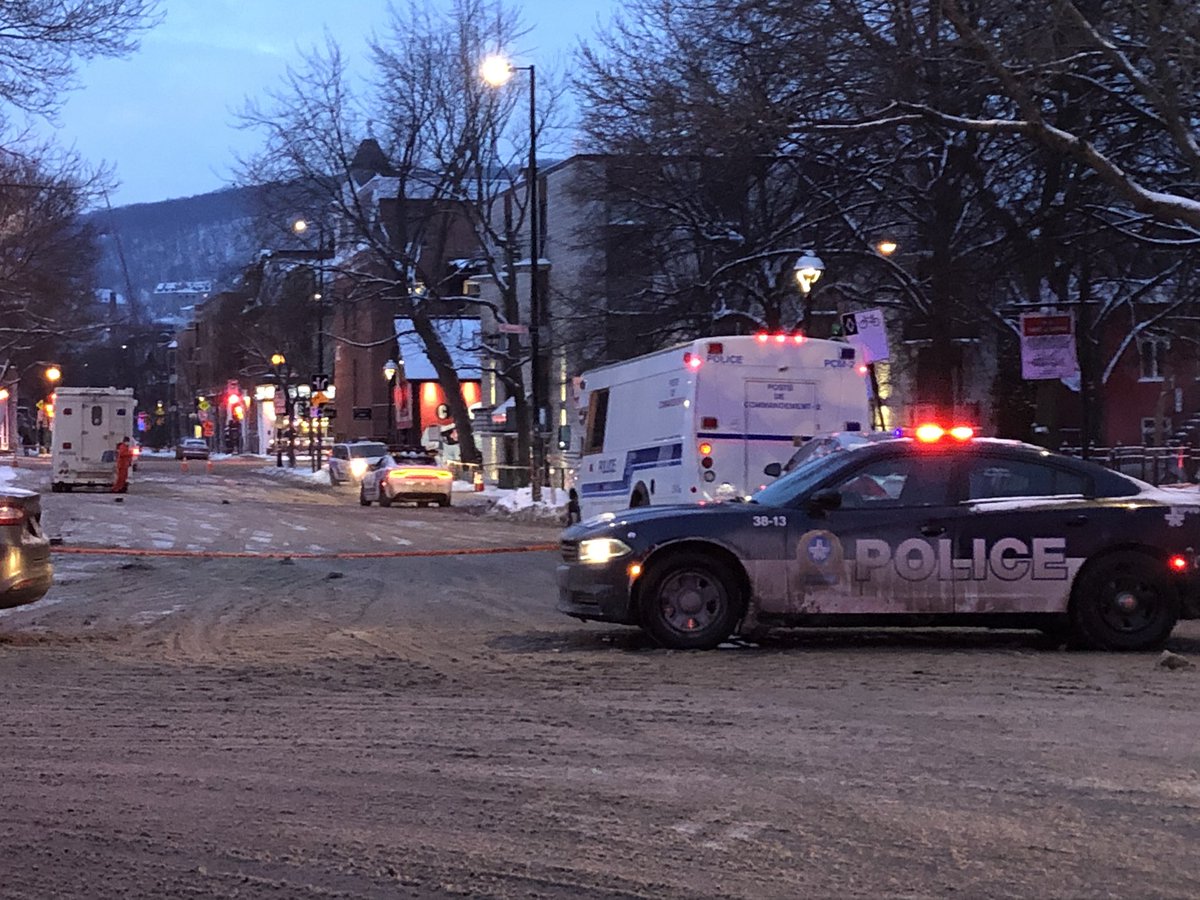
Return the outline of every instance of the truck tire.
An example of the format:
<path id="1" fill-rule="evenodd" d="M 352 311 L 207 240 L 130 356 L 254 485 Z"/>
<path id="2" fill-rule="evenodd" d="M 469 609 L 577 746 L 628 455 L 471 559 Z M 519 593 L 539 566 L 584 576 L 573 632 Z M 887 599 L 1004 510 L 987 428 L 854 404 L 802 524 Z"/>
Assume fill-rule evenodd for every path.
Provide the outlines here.
<path id="1" fill-rule="evenodd" d="M 635 488 L 631 496 L 630 503 L 630 508 L 637 508 L 651 505 L 649 494 L 644 484 L 639 483 Z"/>
<path id="2" fill-rule="evenodd" d="M 639 615 L 642 628 L 660 645 L 675 649 L 712 649 L 726 639 L 732 632 L 742 614 L 740 597 L 734 578 L 725 566 L 705 555 L 695 552 L 681 552 L 652 564 L 640 591 Z"/>
<path id="3" fill-rule="evenodd" d="M 1075 584 L 1070 605 L 1070 618 L 1073 634 L 1083 646 L 1101 650 L 1134 651 L 1158 648 L 1167 639 L 1178 619 L 1178 595 L 1163 565 L 1148 554 L 1132 551 L 1122 551 L 1107 555 L 1086 566 Z"/>

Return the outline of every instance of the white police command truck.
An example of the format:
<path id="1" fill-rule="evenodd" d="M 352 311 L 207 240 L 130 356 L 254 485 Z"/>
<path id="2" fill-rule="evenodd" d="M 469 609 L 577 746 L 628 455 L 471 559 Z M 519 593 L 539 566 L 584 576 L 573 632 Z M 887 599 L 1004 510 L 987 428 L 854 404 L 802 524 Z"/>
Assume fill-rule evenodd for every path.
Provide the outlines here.
<path id="1" fill-rule="evenodd" d="M 865 367 L 849 344 L 789 334 L 762 334 L 701 339 L 583 373 L 578 404 L 582 427 L 574 489 L 583 518 L 603 512 L 643 506 L 699 502 L 747 495 L 763 486 L 765 466 L 786 461 L 797 447 L 821 432 L 866 430 L 871 419 Z"/>

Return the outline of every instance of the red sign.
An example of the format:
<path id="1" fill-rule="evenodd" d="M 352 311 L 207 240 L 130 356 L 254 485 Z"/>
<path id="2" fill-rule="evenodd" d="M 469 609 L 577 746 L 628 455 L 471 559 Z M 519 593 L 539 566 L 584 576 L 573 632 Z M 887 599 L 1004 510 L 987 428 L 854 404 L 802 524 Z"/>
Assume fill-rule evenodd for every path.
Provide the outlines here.
<path id="1" fill-rule="evenodd" d="M 214 433 L 214 425 L 212 421 L 207 420 L 202 423 L 202 435 L 205 437 L 212 437 Z"/>
<path id="2" fill-rule="evenodd" d="M 1040 314 L 1036 315 L 1022 315 L 1020 323 L 1023 337 L 1036 337 L 1069 335 L 1073 334 L 1073 316 L 1069 314 Z"/>
<path id="3" fill-rule="evenodd" d="M 423 429 L 436 425 L 441 429 L 445 440 L 450 443 L 456 442 L 454 431 L 454 423 L 440 383 L 433 381 L 420 382 L 419 405 L 420 424 Z M 464 381 L 460 383 L 463 399 L 469 408 L 479 403 L 481 396 L 480 383 L 475 381 Z"/>

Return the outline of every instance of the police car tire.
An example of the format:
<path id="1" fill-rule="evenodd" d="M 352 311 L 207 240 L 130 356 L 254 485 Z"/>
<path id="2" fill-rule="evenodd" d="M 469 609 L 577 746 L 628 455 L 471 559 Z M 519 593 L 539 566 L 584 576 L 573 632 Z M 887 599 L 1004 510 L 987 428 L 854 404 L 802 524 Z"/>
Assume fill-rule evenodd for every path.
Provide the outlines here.
<path id="1" fill-rule="evenodd" d="M 329 478 L 331 485 L 335 487 L 340 484 L 339 480 L 336 475 L 331 468 L 329 471 Z"/>
<path id="2" fill-rule="evenodd" d="M 392 504 L 392 499 L 381 487 L 379 493 L 378 502 L 381 507 L 390 507 Z"/>
<path id="3" fill-rule="evenodd" d="M 360 487 L 360 505 L 369 507 L 371 504 L 371 500 L 367 498 L 365 492 L 365 488 Z"/>
<path id="4" fill-rule="evenodd" d="M 672 555 L 651 566 L 639 595 L 639 611 L 641 626 L 660 645 L 674 649 L 712 649 L 729 637 L 742 615 L 738 591 L 733 578 L 726 567 L 699 553 L 687 552 Z M 664 616 L 661 592 L 677 575 L 693 573 L 714 588 L 719 605 L 709 624 L 694 631 L 684 631 L 672 626 Z"/>
<path id="5" fill-rule="evenodd" d="M 1178 619 L 1178 603 L 1174 586 L 1152 557 L 1135 551 L 1121 551 L 1103 557 L 1088 566 L 1077 581 L 1071 604 L 1071 621 L 1076 637 L 1084 646 L 1100 650 L 1129 651 L 1146 650 L 1158 647 L 1168 638 Z M 1127 617 L 1123 627 L 1113 623 L 1122 616 L 1116 609 L 1117 594 L 1135 590 L 1145 608 L 1139 615 L 1140 623 Z"/>

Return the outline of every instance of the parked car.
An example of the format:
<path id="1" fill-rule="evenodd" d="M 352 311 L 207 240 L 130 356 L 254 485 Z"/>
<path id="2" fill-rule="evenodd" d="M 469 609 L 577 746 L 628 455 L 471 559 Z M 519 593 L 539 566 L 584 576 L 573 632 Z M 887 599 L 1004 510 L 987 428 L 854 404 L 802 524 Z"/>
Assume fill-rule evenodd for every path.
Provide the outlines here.
<path id="1" fill-rule="evenodd" d="M 376 500 L 380 506 L 390 506 L 394 502 L 413 502 L 422 507 L 434 502 L 443 507 L 450 506 L 453 477 L 452 472 L 438 465 L 434 457 L 423 450 L 399 451 L 396 455 L 387 455 L 363 477 L 360 487 L 360 504 L 367 507 Z"/>
<path id="2" fill-rule="evenodd" d="M 210 448 L 205 440 L 198 438 L 185 438 L 180 440 L 175 449 L 175 456 L 176 460 L 193 459 L 210 459 Z"/>
<path id="3" fill-rule="evenodd" d="M 335 486 L 343 482 L 359 482 L 368 471 L 380 463 L 388 454 L 388 448 L 384 443 L 376 441 L 355 441 L 334 444 L 331 449 L 328 462 L 330 483 Z"/>
<path id="4" fill-rule="evenodd" d="M 40 495 L 34 492 L 5 485 L 0 491 L 0 556 L 6 563 L 0 569 L 0 608 L 7 608 L 35 602 L 47 592 L 52 583 L 52 569 L 49 541 L 42 531 L 40 521 Z"/>

